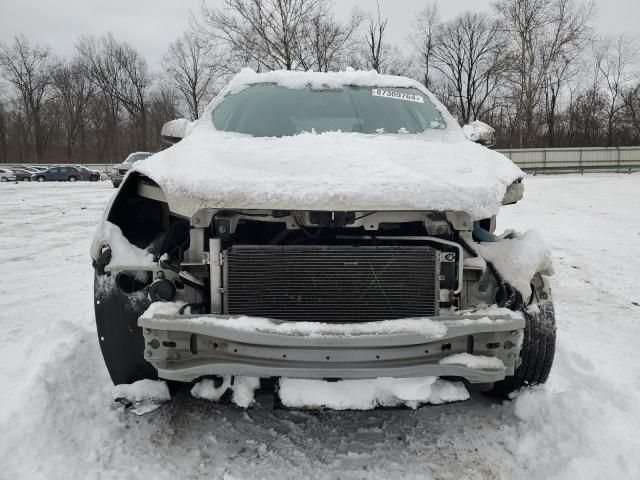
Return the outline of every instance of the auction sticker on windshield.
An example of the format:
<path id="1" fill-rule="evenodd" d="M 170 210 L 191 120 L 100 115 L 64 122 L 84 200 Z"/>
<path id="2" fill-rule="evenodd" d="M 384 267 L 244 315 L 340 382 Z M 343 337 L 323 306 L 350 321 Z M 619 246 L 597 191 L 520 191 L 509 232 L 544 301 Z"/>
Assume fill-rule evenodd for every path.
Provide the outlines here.
<path id="1" fill-rule="evenodd" d="M 419 103 L 424 103 L 424 97 L 420 95 L 384 89 L 376 88 L 372 89 L 372 96 L 391 98 L 395 99 L 414 102 Z"/>

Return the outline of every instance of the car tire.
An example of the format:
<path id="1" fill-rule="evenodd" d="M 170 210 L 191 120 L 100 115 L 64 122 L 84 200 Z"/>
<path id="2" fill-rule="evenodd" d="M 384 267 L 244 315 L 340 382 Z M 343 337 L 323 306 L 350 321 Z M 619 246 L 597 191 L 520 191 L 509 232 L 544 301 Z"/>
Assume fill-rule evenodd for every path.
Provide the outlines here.
<path id="1" fill-rule="evenodd" d="M 496 383 L 490 393 L 494 395 L 509 398 L 512 393 L 523 387 L 546 383 L 553 363 L 556 343 L 556 330 L 554 304 L 550 301 L 538 305 L 538 312 L 525 311 L 524 314 L 526 322 L 522 347 L 520 355 L 521 362 L 513 376 L 508 377 Z"/>
<path id="2" fill-rule="evenodd" d="M 24 182 L 30 182 L 31 180 L 30 178 L 26 177 L 21 180 Z"/>
<path id="3" fill-rule="evenodd" d="M 95 176 L 91 176 L 89 179 L 89 181 L 95 182 L 99 180 L 99 177 Z"/>
<path id="4" fill-rule="evenodd" d="M 72 175 L 72 177 L 71 175 L 68 179 L 69 182 L 76 182 L 77 180 L 77 178 L 76 177 Z"/>
<path id="5" fill-rule="evenodd" d="M 45 180 L 46 180 L 44 176 L 40 176 L 36 177 L 36 179 L 38 182 L 45 182 Z"/>
<path id="6" fill-rule="evenodd" d="M 1 180 L 1 182 L 5 183 L 8 182 L 8 178 L 4 177 L 2 177 Z"/>

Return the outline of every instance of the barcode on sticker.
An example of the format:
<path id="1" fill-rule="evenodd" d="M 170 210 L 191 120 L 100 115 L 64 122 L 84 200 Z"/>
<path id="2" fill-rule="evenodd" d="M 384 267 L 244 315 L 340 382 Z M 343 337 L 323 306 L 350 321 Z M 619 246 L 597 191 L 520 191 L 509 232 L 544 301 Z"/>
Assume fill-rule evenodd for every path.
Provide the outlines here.
<path id="1" fill-rule="evenodd" d="M 374 88 L 376 89 L 372 89 L 372 94 L 373 96 L 390 98 L 394 99 L 414 102 L 419 103 L 424 103 L 424 97 L 420 95 L 384 89 Z"/>

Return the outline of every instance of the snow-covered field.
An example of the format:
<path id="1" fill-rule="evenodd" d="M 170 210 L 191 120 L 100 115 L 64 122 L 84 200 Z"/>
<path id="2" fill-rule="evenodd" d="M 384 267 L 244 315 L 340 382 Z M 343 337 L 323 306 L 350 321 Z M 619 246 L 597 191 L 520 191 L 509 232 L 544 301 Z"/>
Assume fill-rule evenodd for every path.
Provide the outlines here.
<path id="1" fill-rule="evenodd" d="M 111 402 L 112 387 L 100 355 L 93 322 L 92 273 L 88 251 L 94 227 L 113 189 L 109 184 L 3 184 L 0 188 L 0 479 L 109 479 L 272 478 L 276 479 L 329 478 L 547 479 L 640 478 L 640 315 L 640 175 L 602 175 L 530 177 L 522 204 L 504 208 L 498 228 L 540 229 L 553 248 L 556 272 L 553 282 L 558 322 L 558 355 L 548 383 L 502 405 L 475 393 L 469 402 L 414 410 L 383 410 L 359 412 L 291 412 L 272 409 L 270 396 L 258 396 L 258 404 L 248 411 L 195 399 L 186 391 L 162 409 L 143 417 L 133 417 Z"/>

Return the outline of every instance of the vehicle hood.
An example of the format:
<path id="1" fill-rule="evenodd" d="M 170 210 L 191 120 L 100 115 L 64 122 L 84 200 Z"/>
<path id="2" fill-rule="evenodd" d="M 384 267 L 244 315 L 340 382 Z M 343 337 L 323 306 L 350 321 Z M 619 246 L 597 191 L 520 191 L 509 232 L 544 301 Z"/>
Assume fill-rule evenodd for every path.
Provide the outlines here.
<path id="1" fill-rule="evenodd" d="M 418 135 L 388 134 L 373 135 L 334 132 L 318 134 L 306 133 L 289 137 L 265 138 L 218 131 L 211 127 L 197 126 L 190 135 L 172 147 L 133 165 L 132 170 L 148 176 L 162 188 L 172 211 L 190 217 L 201 208 L 349 211 L 392 210 L 444 210 L 468 212 L 475 220 L 497 214 L 507 187 L 517 179 L 524 177 L 524 173 L 504 155 L 466 140 L 461 134 L 445 135 L 439 132 Z"/>

